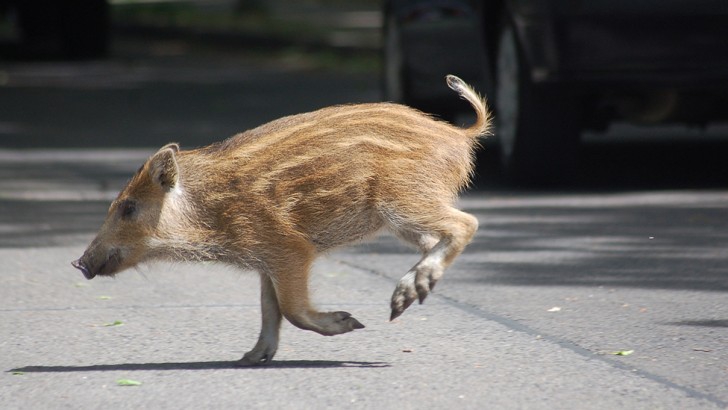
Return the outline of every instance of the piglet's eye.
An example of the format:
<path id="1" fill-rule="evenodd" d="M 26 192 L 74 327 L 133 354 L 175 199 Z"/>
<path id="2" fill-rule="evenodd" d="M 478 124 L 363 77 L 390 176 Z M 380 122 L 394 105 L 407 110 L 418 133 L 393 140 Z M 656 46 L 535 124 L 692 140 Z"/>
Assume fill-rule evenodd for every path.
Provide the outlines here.
<path id="1" fill-rule="evenodd" d="M 129 200 L 125 200 L 120 204 L 119 209 L 120 215 L 122 219 L 130 219 L 136 214 L 137 210 L 137 205 L 135 201 Z"/>

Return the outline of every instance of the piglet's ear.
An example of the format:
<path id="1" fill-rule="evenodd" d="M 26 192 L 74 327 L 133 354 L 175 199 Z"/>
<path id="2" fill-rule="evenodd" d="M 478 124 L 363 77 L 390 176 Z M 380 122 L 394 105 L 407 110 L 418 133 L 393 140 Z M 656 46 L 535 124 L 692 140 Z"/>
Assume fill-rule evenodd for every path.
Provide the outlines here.
<path id="1" fill-rule="evenodd" d="M 174 142 L 171 142 L 160 148 L 160 151 L 166 149 L 171 149 L 176 153 L 180 151 L 180 147 L 178 143 Z"/>
<path id="2" fill-rule="evenodd" d="M 150 164 L 149 171 L 153 181 L 162 187 L 166 192 L 172 189 L 177 185 L 179 177 L 178 167 L 175 155 L 179 150 L 179 146 L 176 144 L 168 144 L 163 147 L 149 159 Z"/>

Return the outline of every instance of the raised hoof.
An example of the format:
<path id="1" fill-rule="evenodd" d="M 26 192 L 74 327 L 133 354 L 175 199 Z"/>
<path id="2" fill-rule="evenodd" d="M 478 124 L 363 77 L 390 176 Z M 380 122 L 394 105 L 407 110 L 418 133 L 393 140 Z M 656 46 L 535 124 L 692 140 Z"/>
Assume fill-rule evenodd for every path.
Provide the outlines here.
<path id="1" fill-rule="evenodd" d="M 421 298 L 418 292 L 415 288 L 415 282 L 414 284 L 415 272 L 408 272 L 398 283 L 393 293 L 391 300 L 391 310 L 390 321 L 395 319 L 401 315 L 416 299 L 420 298 L 420 302 L 425 298 Z"/>

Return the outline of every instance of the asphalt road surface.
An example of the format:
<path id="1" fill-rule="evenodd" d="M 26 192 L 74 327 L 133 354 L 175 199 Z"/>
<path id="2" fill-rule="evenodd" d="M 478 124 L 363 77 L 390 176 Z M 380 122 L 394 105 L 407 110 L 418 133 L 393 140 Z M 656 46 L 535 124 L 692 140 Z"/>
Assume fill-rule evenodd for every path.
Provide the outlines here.
<path id="1" fill-rule="evenodd" d="M 147 156 L 167 141 L 180 141 L 184 148 L 206 144 L 275 118 L 336 103 L 378 100 L 377 79 L 373 74 L 322 70 L 289 58 L 265 58 L 239 53 L 193 49 L 183 43 L 118 43 L 113 59 L 99 63 L 7 62 L 0 64 L 0 385 L 0 408 L 448 408 L 694 409 L 728 407 L 728 182 L 725 178 L 725 145 L 722 141 L 600 144 L 585 148 L 583 174 L 576 185 L 555 190 L 534 191 L 513 189 L 498 182 L 493 166 L 483 165 L 477 188 L 464 195 L 460 206 L 478 217 L 481 226 L 473 243 L 449 270 L 424 305 L 413 305 L 401 318 L 389 323 L 389 298 L 396 282 L 419 258 L 389 235 L 327 255 L 318 262 L 312 279 L 316 304 L 327 310 L 347 310 L 368 327 L 348 334 L 327 338 L 284 324 L 280 350 L 271 366 L 241 369 L 231 366 L 256 342 L 259 325 L 258 284 L 255 275 L 212 264 L 147 265 L 110 279 L 85 280 L 69 263 L 80 255 L 102 221 L 110 201 Z M 118 386 L 119 379 L 138 380 L 139 386 Z M 494 160 L 487 152 L 480 160 Z"/>

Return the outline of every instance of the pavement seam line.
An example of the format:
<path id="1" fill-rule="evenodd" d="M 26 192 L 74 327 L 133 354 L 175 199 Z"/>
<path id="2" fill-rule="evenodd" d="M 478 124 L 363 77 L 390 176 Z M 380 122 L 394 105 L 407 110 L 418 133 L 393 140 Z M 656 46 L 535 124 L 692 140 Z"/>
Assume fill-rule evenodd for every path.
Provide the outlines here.
<path id="1" fill-rule="evenodd" d="M 485 310 L 473 305 L 439 293 L 432 293 L 428 298 L 436 298 L 449 305 L 470 315 L 498 323 L 514 331 L 535 337 L 538 336 L 542 340 L 553 343 L 560 347 L 571 351 L 588 360 L 598 360 L 614 368 L 655 382 L 668 388 L 683 392 L 689 397 L 708 401 L 723 408 L 728 408 L 727 402 L 711 394 L 702 392 L 687 386 L 681 385 L 671 381 L 662 376 L 626 364 L 598 354 L 580 346 L 569 340 L 537 331 L 529 326 L 519 322 Z M 330 258 L 344 265 L 387 280 L 392 283 L 397 283 L 393 279 L 378 271 L 346 260 L 330 256 Z"/>

